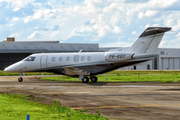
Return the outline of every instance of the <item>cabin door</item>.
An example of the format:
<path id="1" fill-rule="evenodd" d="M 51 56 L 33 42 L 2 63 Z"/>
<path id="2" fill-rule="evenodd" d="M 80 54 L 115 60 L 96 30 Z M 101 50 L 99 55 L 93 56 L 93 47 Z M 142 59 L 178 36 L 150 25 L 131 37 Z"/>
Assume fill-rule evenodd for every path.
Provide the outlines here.
<path id="1" fill-rule="evenodd" d="M 41 58 L 40 65 L 42 69 L 43 69 L 47 67 L 47 56 L 41 56 Z"/>

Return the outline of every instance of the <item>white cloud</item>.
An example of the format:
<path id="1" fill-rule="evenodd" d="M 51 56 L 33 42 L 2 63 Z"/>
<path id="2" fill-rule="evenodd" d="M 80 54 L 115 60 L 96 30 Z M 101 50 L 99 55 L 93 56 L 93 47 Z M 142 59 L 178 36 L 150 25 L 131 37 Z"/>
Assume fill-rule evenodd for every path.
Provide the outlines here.
<path id="1" fill-rule="evenodd" d="M 24 22 L 27 23 L 33 20 L 32 16 L 28 16 L 24 18 Z"/>
<path id="2" fill-rule="evenodd" d="M 13 37 L 17 38 L 21 36 L 20 35 L 19 33 L 14 33 L 12 34 L 8 37 Z"/>
<path id="3" fill-rule="evenodd" d="M 115 14 L 114 14 L 109 22 L 111 24 L 114 26 L 116 26 L 119 22 L 121 18 L 120 13 L 118 12 Z"/>
<path id="4" fill-rule="evenodd" d="M 174 25 L 172 29 L 174 30 L 172 31 L 176 31 L 180 30 L 180 20 L 177 20 L 177 24 L 175 26 Z"/>
<path id="5" fill-rule="evenodd" d="M 150 26 L 149 22 L 145 27 L 146 28 L 148 28 Z"/>
<path id="6" fill-rule="evenodd" d="M 15 11 L 17 11 L 21 8 L 17 7 L 16 7 L 12 10 Z"/>
<path id="7" fill-rule="evenodd" d="M 104 15 L 102 14 L 101 13 L 98 17 L 98 21 L 96 21 L 94 27 L 93 25 L 93 29 L 97 30 L 98 36 L 101 37 L 105 36 L 107 31 L 111 31 L 111 27 L 107 24 L 106 23 L 104 19 Z M 117 28 L 116 27 L 116 29 L 117 29 Z"/>
<path id="8" fill-rule="evenodd" d="M 92 39 L 91 41 L 92 41 L 96 42 L 100 40 L 98 39 Z"/>
<path id="9" fill-rule="evenodd" d="M 164 40 L 160 43 L 159 48 L 176 48 L 180 48 L 180 40 L 176 39 L 173 39 L 169 40 Z M 172 47 L 172 46 L 173 46 L 174 47 Z"/>
<path id="10" fill-rule="evenodd" d="M 176 36 L 177 39 L 180 40 L 180 31 Z"/>
<path id="11" fill-rule="evenodd" d="M 20 20 L 19 19 L 18 17 L 14 17 L 12 20 L 12 22 L 16 22 Z"/>
<path id="12" fill-rule="evenodd" d="M 136 34 L 136 31 L 133 31 L 132 33 L 133 35 Z"/>
<path id="13" fill-rule="evenodd" d="M 173 26 L 173 21 L 174 23 L 173 19 L 170 19 L 166 21 L 165 24 L 167 26 Z"/>
<path id="14" fill-rule="evenodd" d="M 145 13 L 141 12 L 139 13 L 138 18 L 141 18 L 139 19 L 146 17 L 152 17 L 156 16 L 159 11 L 151 10 L 147 10 Z"/>
<path id="15" fill-rule="evenodd" d="M 57 37 L 55 36 L 59 35 L 59 31 L 55 31 L 52 33 L 51 34 L 52 37 Z"/>
<path id="16" fill-rule="evenodd" d="M 16 0 L 18 1 L 10 0 L 0 0 L 0 1 L 6 1 L 10 4 L 6 5 L 4 10 L 12 11 L 10 13 L 6 14 L 4 19 L 6 23 L 0 26 L 2 28 L 6 28 L 11 27 L 12 32 L 16 33 L 20 32 L 21 34 L 18 39 L 23 39 L 28 36 L 28 39 L 60 39 L 67 40 L 70 38 L 80 40 L 79 42 L 86 42 L 97 41 L 101 44 L 103 43 L 105 44 L 110 42 L 116 43 L 115 41 L 119 40 L 121 36 L 126 36 L 121 42 L 125 40 L 129 40 L 129 42 L 137 38 L 134 34 L 138 34 L 144 27 L 155 26 L 172 26 L 175 31 L 174 36 L 171 34 L 167 35 L 168 39 L 177 39 L 176 35 L 180 32 L 180 11 L 177 7 L 180 3 L 176 0 L 160 0 L 138 1 L 140 2 L 121 0 L 109 0 L 105 1 L 101 0 L 86 0 L 83 2 L 77 4 L 77 2 L 66 2 L 67 4 L 63 5 L 55 1 L 50 1 L 50 0 L 46 3 L 40 1 L 30 0 Z M 49 28 L 45 32 L 37 28 Z M 58 31 L 53 29 L 57 24 L 59 27 Z M 4 29 L 0 29 L 1 34 Z M 21 26 L 21 29 L 16 30 Z"/>
<path id="17" fill-rule="evenodd" d="M 156 23 L 151 26 L 155 27 L 160 27 L 160 25 Z"/>
<path id="18" fill-rule="evenodd" d="M 121 29 L 117 26 L 115 26 L 113 30 L 114 33 L 120 33 L 121 31 Z"/>
<path id="19" fill-rule="evenodd" d="M 124 9 L 121 7 L 120 6 L 118 3 L 113 3 L 109 6 L 104 8 L 103 11 L 104 12 L 112 12 L 112 11 L 117 9 L 122 10 Z"/>
<path id="20" fill-rule="evenodd" d="M 161 41 L 159 47 L 160 48 L 164 47 L 167 42 L 165 41 Z"/>
<path id="21" fill-rule="evenodd" d="M 163 8 L 167 8 L 174 4 L 174 3 L 178 1 L 179 0 L 151 0 L 145 5 L 148 6 L 151 8 L 161 8 L 159 9 Z"/>
<path id="22" fill-rule="evenodd" d="M 108 43 L 104 43 L 100 44 L 100 47 L 130 47 L 132 45 L 128 42 L 106 42 Z"/>
<path id="23" fill-rule="evenodd" d="M 41 7 L 42 5 L 42 3 L 31 3 L 35 6 L 37 6 Z"/>
<path id="24" fill-rule="evenodd" d="M 33 32 L 30 36 L 26 37 L 29 39 L 36 38 L 40 38 L 38 37 L 42 36 L 39 31 L 37 31 Z"/>
<path id="25" fill-rule="evenodd" d="M 40 18 L 46 19 L 48 19 L 55 18 L 59 13 L 60 15 L 61 11 L 60 9 L 52 9 L 54 10 L 48 9 L 44 9 L 46 10 L 40 9 L 42 10 L 35 10 L 35 12 L 33 16 L 33 19 L 42 19 Z"/>
<path id="26" fill-rule="evenodd" d="M 24 22 L 27 23 L 36 19 L 42 20 L 46 20 L 59 18 L 60 13 L 61 15 L 62 10 L 60 9 L 51 9 L 53 10 L 49 9 L 41 9 L 37 10 L 33 10 L 36 12 L 32 15 L 34 16 L 28 16 L 24 18 Z"/>
<path id="27" fill-rule="evenodd" d="M 12 4 L 13 10 L 13 11 L 17 11 L 21 9 L 19 8 L 27 7 L 25 6 L 29 3 L 32 3 L 36 0 L 0 0 L 0 2 L 5 2 L 5 1 Z"/>
<path id="28" fill-rule="evenodd" d="M 69 37 L 69 38 L 73 36 L 85 36 L 89 35 L 89 33 L 93 31 L 93 29 L 87 26 L 83 25 L 83 26 L 76 28 L 73 29 L 70 36 Z"/>

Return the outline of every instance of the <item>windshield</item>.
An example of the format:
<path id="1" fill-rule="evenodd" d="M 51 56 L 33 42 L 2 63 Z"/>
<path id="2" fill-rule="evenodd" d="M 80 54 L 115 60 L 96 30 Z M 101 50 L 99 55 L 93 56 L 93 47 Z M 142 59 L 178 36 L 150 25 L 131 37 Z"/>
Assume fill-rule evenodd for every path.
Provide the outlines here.
<path id="1" fill-rule="evenodd" d="M 27 58 L 26 57 L 25 61 L 34 61 L 35 59 L 36 58 L 31 56 Z"/>

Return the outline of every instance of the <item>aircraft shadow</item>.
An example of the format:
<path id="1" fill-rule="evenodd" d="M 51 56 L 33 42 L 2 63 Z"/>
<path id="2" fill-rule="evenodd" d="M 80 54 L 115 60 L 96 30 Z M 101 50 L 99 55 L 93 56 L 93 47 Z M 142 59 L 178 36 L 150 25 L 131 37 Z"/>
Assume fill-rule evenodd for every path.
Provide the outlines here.
<path id="1" fill-rule="evenodd" d="M 70 82 L 66 81 L 68 82 L 64 81 L 33 81 L 36 83 L 53 83 L 51 84 L 56 83 L 60 83 L 73 84 L 84 84 L 94 86 L 103 86 L 108 84 L 109 83 L 101 82 L 96 82 L 94 83 L 90 82 L 86 83 L 78 82 Z M 26 83 L 34 83 L 31 81 L 26 81 Z"/>
<path id="2" fill-rule="evenodd" d="M 85 84 L 93 86 L 103 86 L 108 84 L 103 82 L 98 82 L 94 83 L 91 82 L 87 83 L 83 83 Z"/>
<path id="3" fill-rule="evenodd" d="M 173 89 L 159 89 L 155 91 L 180 91 L 180 88 L 175 89 L 171 88 Z"/>

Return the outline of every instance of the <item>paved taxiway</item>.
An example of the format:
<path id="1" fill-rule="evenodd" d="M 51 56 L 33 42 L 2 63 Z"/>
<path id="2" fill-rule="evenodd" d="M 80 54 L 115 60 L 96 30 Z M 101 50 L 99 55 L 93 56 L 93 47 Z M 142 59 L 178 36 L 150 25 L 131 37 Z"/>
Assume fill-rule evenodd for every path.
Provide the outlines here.
<path id="1" fill-rule="evenodd" d="M 34 76 L 25 76 L 23 82 L 19 83 L 17 80 L 18 76 L 14 77 L 10 76 L 0 76 L 0 92 L 3 93 L 18 94 L 31 95 L 35 96 L 35 99 L 42 103 L 51 104 L 53 100 L 59 100 L 63 106 L 68 106 L 73 109 L 79 110 L 80 109 L 87 109 L 90 113 L 94 113 L 101 108 L 101 112 L 104 116 L 109 117 L 115 119 L 134 119 L 138 120 L 143 119 L 149 119 L 176 120 L 180 119 L 180 83 L 168 83 L 164 84 L 158 83 L 87 83 L 87 84 L 79 82 L 57 82 L 41 81 L 37 79 L 41 77 L 39 76 L 35 78 Z"/>

